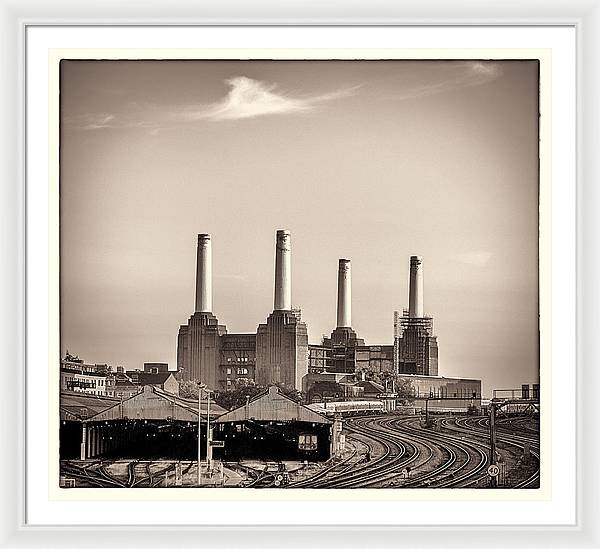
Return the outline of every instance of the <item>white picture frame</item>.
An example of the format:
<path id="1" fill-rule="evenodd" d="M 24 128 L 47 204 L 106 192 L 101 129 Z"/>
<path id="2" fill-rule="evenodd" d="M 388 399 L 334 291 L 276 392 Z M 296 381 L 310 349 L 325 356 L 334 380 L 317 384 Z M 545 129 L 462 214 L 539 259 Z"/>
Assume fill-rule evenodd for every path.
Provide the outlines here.
<path id="1" fill-rule="evenodd" d="M 289 4 L 284 7 L 271 2 L 231 2 L 226 6 L 212 1 L 196 7 L 183 1 L 148 6 L 140 2 L 123 6 L 93 1 L 82 6 L 27 0 L 15 4 L 3 3 L 2 27 L 7 45 L 2 54 L 4 73 L 7 77 L 3 87 L 3 102 L 8 122 L 2 130 L 2 217 L 9 225 L 3 239 L 7 259 L 2 267 L 4 307 L 1 332 L 6 388 L 2 418 L 2 435 L 8 444 L 3 444 L 1 541 L 7 546 L 124 546 L 141 541 L 149 547 L 177 543 L 204 543 L 219 547 L 312 545 L 319 546 L 397 546 L 399 538 L 407 545 L 432 546 L 452 543 L 476 546 L 596 546 L 599 542 L 597 522 L 599 478 L 593 458 L 598 455 L 598 443 L 593 435 L 594 393 L 598 388 L 596 331 L 598 327 L 598 255 L 593 246 L 599 229 L 594 213 L 599 204 L 594 182 L 598 180 L 598 101 L 596 96 L 599 80 L 594 54 L 598 54 L 599 12 L 597 2 L 554 2 L 541 6 L 531 0 L 510 4 L 491 2 L 477 4 L 409 1 L 399 5 L 382 2 L 363 4 L 356 2 L 344 6 Z M 428 525 L 397 526 L 324 524 L 308 526 L 287 524 L 251 526 L 228 522 L 202 527 L 191 524 L 152 526 L 102 524 L 102 534 L 96 533 L 100 525 L 72 524 L 67 514 L 62 520 L 43 524 L 30 524 L 26 511 L 26 467 L 36 466 L 25 438 L 25 406 L 29 397 L 25 389 L 25 365 L 32 355 L 26 351 L 26 343 L 31 343 L 31 300 L 36 294 L 31 286 L 39 283 L 26 260 L 26 237 L 33 212 L 26 209 L 26 129 L 31 123 L 31 111 L 26 112 L 26 46 L 27 28 L 64 25 L 148 25 L 231 26 L 250 27 L 263 25 L 370 26 L 415 27 L 419 25 L 449 27 L 461 26 L 556 26 L 573 28 L 577 36 L 577 286 L 569 285 L 568 272 L 565 286 L 566 308 L 577 305 L 577 506 L 575 522 L 552 525 L 474 525 L 433 521 Z M 575 253 L 575 242 L 564 243 L 568 247 Z M 568 353 L 560 358 L 575 361 Z"/>

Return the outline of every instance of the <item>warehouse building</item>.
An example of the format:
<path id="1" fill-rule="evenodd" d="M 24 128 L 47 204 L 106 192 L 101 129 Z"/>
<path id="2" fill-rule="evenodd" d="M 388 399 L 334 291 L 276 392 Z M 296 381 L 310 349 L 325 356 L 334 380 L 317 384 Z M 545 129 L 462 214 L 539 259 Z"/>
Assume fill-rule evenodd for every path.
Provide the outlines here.
<path id="1" fill-rule="evenodd" d="M 85 459 L 103 457 L 158 459 L 172 458 L 181 459 L 198 459 L 198 415 L 202 424 L 201 443 L 202 452 L 206 452 L 206 422 L 210 417 L 210 422 L 227 411 L 212 401 L 209 408 L 207 400 L 203 399 L 199 407 L 198 400 L 183 399 L 152 385 L 146 385 L 143 390 L 127 399 L 118 399 L 71 393 L 61 393 L 60 414 L 61 419 L 60 434 L 60 459 Z"/>
<path id="2" fill-rule="evenodd" d="M 411 382 L 414 398 L 413 402 L 416 407 L 425 410 L 426 401 L 429 400 L 428 406 L 429 410 L 450 410 L 463 411 L 473 406 L 481 409 L 481 380 L 464 378 L 456 378 L 437 376 L 401 375 L 400 378 Z"/>
<path id="3" fill-rule="evenodd" d="M 224 442 L 224 447 L 214 449 L 216 458 L 221 458 L 226 461 L 232 461 L 244 459 L 256 459 L 270 461 L 276 460 L 323 461 L 328 460 L 337 444 L 336 438 L 338 430 L 334 429 L 335 422 L 282 394 L 276 386 L 270 386 L 266 392 L 254 398 L 244 405 L 220 416 L 216 421 L 213 438 Z"/>

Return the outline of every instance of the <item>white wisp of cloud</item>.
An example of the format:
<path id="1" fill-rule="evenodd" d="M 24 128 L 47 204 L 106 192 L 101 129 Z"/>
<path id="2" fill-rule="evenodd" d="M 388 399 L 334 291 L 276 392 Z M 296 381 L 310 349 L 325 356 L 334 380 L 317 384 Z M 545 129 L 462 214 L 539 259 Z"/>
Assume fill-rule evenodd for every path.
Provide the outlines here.
<path id="1" fill-rule="evenodd" d="M 420 84 L 409 88 L 395 96 L 396 99 L 408 99 L 420 97 L 424 97 L 452 91 L 458 89 L 486 84 L 500 77 L 503 73 L 499 64 L 489 61 L 465 61 L 465 62 L 450 63 L 447 67 L 443 78 L 436 80 Z"/>
<path id="2" fill-rule="evenodd" d="M 195 109 L 187 109 L 182 113 L 182 117 L 188 120 L 211 120 L 216 121 L 245 119 L 268 115 L 290 114 L 309 111 L 314 109 L 320 104 L 336 99 L 353 95 L 359 87 L 349 88 L 326 94 L 294 97 L 278 91 L 276 84 L 269 84 L 243 76 L 238 76 L 226 80 L 229 90 L 226 96 L 221 100 L 212 104 L 200 106 Z"/>

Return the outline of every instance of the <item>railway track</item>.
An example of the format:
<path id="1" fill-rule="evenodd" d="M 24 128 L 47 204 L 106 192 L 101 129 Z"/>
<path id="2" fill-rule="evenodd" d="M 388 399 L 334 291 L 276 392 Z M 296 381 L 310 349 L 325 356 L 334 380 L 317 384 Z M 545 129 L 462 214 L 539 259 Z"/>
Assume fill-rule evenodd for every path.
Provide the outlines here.
<path id="1" fill-rule="evenodd" d="M 316 482 L 322 480 L 329 475 L 335 476 L 343 474 L 353 467 L 354 461 L 357 457 L 359 452 L 357 446 L 354 446 L 350 455 L 340 461 L 333 460 L 320 471 L 309 478 L 290 483 L 287 487 L 292 488 L 300 488 L 314 486 Z"/>
<path id="2" fill-rule="evenodd" d="M 326 488 L 348 488 L 367 487 L 385 480 L 391 476 L 395 476 L 399 470 L 410 464 L 420 454 L 412 442 L 385 429 L 378 429 L 378 435 L 375 439 L 372 434 L 371 428 L 376 425 L 380 425 L 384 420 L 377 418 L 358 418 L 345 427 L 347 431 L 355 437 L 358 435 L 363 442 L 368 445 L 371 456 L 379 455 L 353 468 L 344 468 L 338 472 L 334 471 L 311 487 Z M 378 446 L 383 447 L 380 454 Z"/>
<path id="3" fill-rule="evenodd" d="M 422 428 L 420 417 L 409 416 L 383 415 L 350 418 L 346 420 L 347 440 L 352 442 L 352 451 L 341 460 L 331 460 L 315 475 L 289 483 L 288 488 L 337 488 L 341 489 L 398 487 L 405 488 L 463 488 L 487 486 L 489 457 L 489 426 L 487 417 L 444 416 L 439 418 L 440 431 Z M 517 472 L 512 479 L 509 472 L 510 488 L 537 488 L 540 483 L 540 442 L 536 424 L 529 418 L 508 418 L 497 421 L 497 450 Z M 165 474 L 175 469 L 175 463 L 169 463 L 158 470 L 150 462 L 135 460 L 121 463 L 120 467 L 108 467 L 112 462 L 103 459 L 91 462 L 61 462 L 61 473 L 74 479 L 82 486 L 121 488 L 156 487 L 163 483 Z M 259 488 L 274 486 L 277 475 L 267 464 L 263 470 L 246 470 L 249 479 L 245 486 Z M 185 476 L 194 464 L 191 460 L 182 472 Z"/>
<path id="4" fill-rule="evenodd" d="M 356 444 L 366 444 L 377 457 L 367 463 L 360 461 L 353 462 L 350 458 L 356 455 L 356 448 L 352 456 L 340 462 L 332 464 L 310 478 L 290 484 L 289 488 L 363 488 L 367 487 L 446 488 L 457 487 L 464 488 L 487 485 L 487 467 L 489 463 L 489 428 L 485 423 L 488 418 L 442 418 L 441 423 L 443 431 L 430 431 L 422 428 L 419 419 L 413 417 L 383 416 L 371 417 L 349 419 L 346 426 L 348 437 Z M 511 452 L 515 459 L 524 452 L 525 445 L 529 445 L 531 454 L 538 463 L 535 471 L 511 487 L 516 488 L 535 487 L 539 485 L 539 442 L 535 428 L 519 422 L 515 425 L 501 426 L 496 439 L 505 452 Z M 412 478 L 399 480 L 400 472 L 410 467 L 412 472 Z M 518 436 L 510 431 L 519 428 Z"/>
<path id="5" fill-rule="evenodd" d="M 169 464 L 161 470 L 152 472 L 150 466 L 150 462 L 141 462 L 138 460 L 134 460 L 127 463 L 127 478 L 124 480 L 109 472 L 107 465 L 112 462 L 104 461 L 96 461 L 83 465 L 71 462 L 66 462 L 61 465 L 61 472 L 70 477 L 78 480 L 84 485 L 89 484 L 96 487 L 111 488 L 156 487 L 165 480 L 162 475 L 175 469 L 175 463 Z M 184 474 L 188 472 L 194 462 L 191 462 L 184 471 Z M 138 471 L 141 467 L 142 471 Z"/>
<path id="6" fill-rule="evenodd" d="M 540 479 L 540 446 L 539 433 L 525 426 L 520 426 L 520 434 L 516 434 L 514 429 L 515 425 L 504 425 L 501 423 L 497 432 L 497 441 L 502 444 L 512 449 L 515 455 L 520 456 L 524 454 L 526 446 L 528 446 L 530 454 L 538 464 L 534 467 L 534 471 L 527 477 L 513 486 L 515 488 L 535 488 L 539 487 Z M 489 422 L 488 418 L 462 418 L 456 420 L 458 427 L 468 431 L 471 436 L 476 436 L 484 439 L 489 437 Z M 523 420 L 517 423 L 523 423 Z"/>
<path id="7" fill-rule="evenodd" d="M 124 483 L 109 473 L 105 467 L 104 462 L 100 461 L 97 461 L 83 465 L 80 465 L 72 462 L 68 462 L 62 466 L 62 471 L 70 477 L 77 479 L 84 484 L 90 484 L 93 486 L 108 488 L 125 487 Z"/>
<path id="8" fill-rule="evenodd" d="M 432 460 L 436 453 L 436 448 L 426 440 L 422 438 L 418 440 L 411 436 L 407 436 L 392 427 L 394 419 L 386 416 L 376 418 L 368 417 L 351 419 L 346 427 L 350 437 L 355 441 L 366 443 L 372 454 L 378 456 L 369 462 L 361 462 L 359 466 L 352 468 L 344 467 L 340 472 L 332 468 L 319 474 L 319 478 L 313 477 L 302 482 L 302 487 L 321 488 L 362 488 L 389 483 L 397 479 L 401 470 L 424 465 Z M 442 456 L 446 463 L 451 462 L 455 459 L 451 451 L 447 456 Z M 382 451 L 377 447 L 383 447 Z"/>
<path id="9" fill-rule="evenodd" d="M 472 441 L 449 435 L 425 430 L 420 427 L 420 421 L 410 418 L 394 421 L 395 427 L 416 438 L 427 441 L 431 445 L 449 454 L 451 458 L 428 472 L 419 473 L 411 480 L 403 484 L 403 487 L 417 488 L 425 486 L 431 488 L 468 487 L 481 481 L 487 462 L 487 455 L 481 445 Z"/>

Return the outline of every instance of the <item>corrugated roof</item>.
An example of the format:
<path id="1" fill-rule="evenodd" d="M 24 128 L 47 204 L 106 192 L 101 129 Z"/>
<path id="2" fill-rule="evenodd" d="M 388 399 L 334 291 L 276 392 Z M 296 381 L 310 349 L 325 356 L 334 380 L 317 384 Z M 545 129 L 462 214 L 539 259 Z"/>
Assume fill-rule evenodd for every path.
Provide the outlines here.
<path id="1" fill-rule="evenodd" d="M 164 420 L 169 419 L 182 421 L 198 421 L 198 401 L 185 399 L 172 394 L 152 385 L 146 385 L 143 391 L 120 402 L 92 417 L 90 421 L 106 421 L 117 420 L 125 418 L 132 419 Z M 227 411 L 211 400 L 210 413 L 211 418 L 216 417 Z M 200 411 L 202 417 L 206 417 L 207 407 L 203 400 Z"/>
<path id="2" fill-rule="evenodd" d="M 372 381 L 361 381 L 357 383 L 357 385 L 364 388 L 365 393 L 380 393 L 385 392 L 384 386 Z"/>
<path id="3" fill-rule="evenodd" d="M 251 419 L 257 421 L 298 421 L 312 423 L 331 424 L 332 421 L 295 401 L 279 392 L 277 387 L 271 386 L 266 393 L 257 396 L 246 405 L 241 406 L 219 417 L 216 423 L 235 422 L 241 422 Z"/>
<path id="4" fill-rule="evenodd" d="M 60 396 L 60 416 L 62 420 L 77 420 L 86 419 L 93 416 L 102 411 L 113 406 L 119 402 L 119 399 L 77 392 L 63 392 Z"/>

